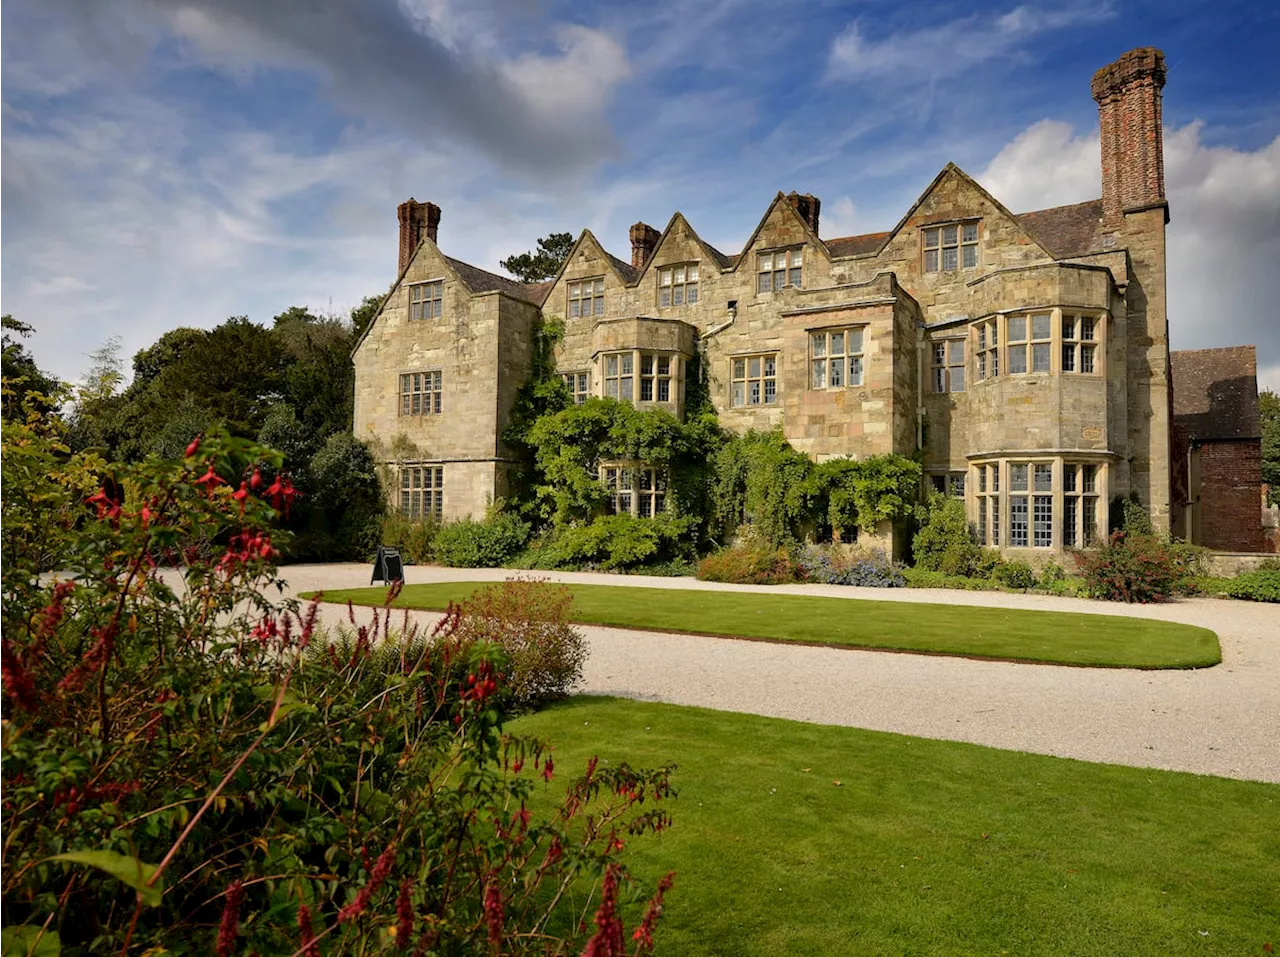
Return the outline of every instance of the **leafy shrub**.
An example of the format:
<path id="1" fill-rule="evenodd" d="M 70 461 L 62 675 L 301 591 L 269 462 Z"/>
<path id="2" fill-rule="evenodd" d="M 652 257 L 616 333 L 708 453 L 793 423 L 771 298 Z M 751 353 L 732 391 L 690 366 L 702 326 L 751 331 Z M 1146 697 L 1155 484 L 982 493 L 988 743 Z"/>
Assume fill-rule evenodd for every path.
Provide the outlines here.
<path id="1" fill-rule="evenodd" d="M 406 564 L 427 564 L 434 558 L 434 541 L 440 526 L 432 519 L 412 519 L 394 512 L 388 514 L 383 520 L 381 536 L 381 544 L 397 548 Z"/>
<path id="2" fill-rule="evenodd" d="M 499 503 L 491 508 L 483 520 L 466 518 L 439 526 L 433 541 L 434 557 L 442 564 L 453 567 L 499 567 L 508 563 L 520 550 L 528 539 L 530 526 L 513 513 L 503 512 Z"/>
<path id="3" fill-rule="evenodd" d="M 557 772 L 545 743 L 503 734 L 499 709 L 506 657 L 488 642 L 458 639 L 464 617 L 454 608 L 431 639 L 389 632 L 387 607 L 334 645 L 321 647 L 315 608 L 275 607 L 264 597 L 277 583 L 271 527 L 283 488 L 239 495 L 231 490 L 260 464 L 279 467 L 277 454 L 222 435 L 210 435 L 181 461 L 154 460 L 105 472 L 86 506 L 81 477 L 97 462 L 70 454 L 56 432 L 6 421 L 2 617 L 5 732 L 0 770 L 6 807 L 2 909 L 5 937 L 55 953 L 344 954 L 402 951 L 526 955 L 620 948 L 620 926 L 603 918 L 594 944 L 561 891 L 571 885 L 599 898 L 607 918 L 621 901 L 620 836 L 665 828 L 668 772 L 590 765 L 557 808 L 537 817 L 528 810 L 537 786 Z M 192 562 L 180 589 L 154 565 L 154 557 L 192 541 L 221 542 L 217 556 Z M 39 574 L 40 538 L 74 580 L 50 582 Z"/>
<path id="4" fill-rule="evenodd" d="M 1027 562 L 1021 560 L 1005 561 L 996 567 L 992 576 L 998 583 L 1007 588 L 1025 590 L 1035 587 L 1036 583 L 1035 572 Z"/>
<path id="5" fill-rule="evenodd" d="M 945 588 L 972 591 L 995 591 L 1000 587 L 993 578 L 950 576 L 938 571 L 907 567 L 899 570 L 909 588 Z"/>
<path id="6" fill-rule="evenodd" d="M 1077 564 L 1092 596 L 1106 600 L 1144 603 L 1167 600 L 1174 595 L 1185 576 L 1184 560 L 1175 547 L 1153 536 L 1116 531 L 1112 533 L 1106 545 L 1094 550 L 1075 553 Z"/>
<path id="7" fill-rule="evenodd" d="M 1233 598 L 1265 602 L 1280 602 L 1280 568 L 1267 568 L 1263 567 L 1239 575 L 1228 584 L 1225 592 Z"/>
<path id="8" fill-rule="evenodd" d="M 696 577 L 700 580 L 727 583 L 750 584 L 786 584 L 801 580 L 804 572 L 793 563 L 787 549 L 755 544 L 746 544 L 723 549 L 704 558 L 698 565 Z"/>
<path id="9" fill-rule="evenodd" d="M 948 557 L 949 575 L 969 575 L 981 551 L 971 535 L 963 501 L 952 497 L 934 494 L 928 500 L 922 523 L 913 540 L 913 556 L 916 567 L 930 571 L 943 571 L 944 556 Z"/>
<path id="10" fill-rule="evenodd" d="M 526 707 L 566 696 L 580 678 L 588 650 L 582 633 L 570 624 L 572 594 L 567 588 L 541 580 L 514 578 L 475 592 L 460 608 L 461 616 L 453 638 L 463 644 L 491 643 L 504 651 L 503 684 L 518 707 Z"/>
<path id="11" fill-rule="evenodd" d="M 694 519 L 662 513 L 652 518 L 637 518 L 627 514 L 604 516 L 584 525 L 565 525 L 555 530 L 546 542 L 541 544 L 537 558 L 539 567 L 558 568 L 589 568 L 609 571 L 634 569 L 649 564 L 658 564 L 686 557 L 691 552 L 696 523 Z"/>
<path id="12" fill-rule="evenodd" d="M 905 581 L 900 571 L 882 550 L 845 549 L 839 546 L 824 547 L 810 544 L 799 561 L 800 570 L 807 580 L 821 583 L 869 587 L 905 587 Z"/>

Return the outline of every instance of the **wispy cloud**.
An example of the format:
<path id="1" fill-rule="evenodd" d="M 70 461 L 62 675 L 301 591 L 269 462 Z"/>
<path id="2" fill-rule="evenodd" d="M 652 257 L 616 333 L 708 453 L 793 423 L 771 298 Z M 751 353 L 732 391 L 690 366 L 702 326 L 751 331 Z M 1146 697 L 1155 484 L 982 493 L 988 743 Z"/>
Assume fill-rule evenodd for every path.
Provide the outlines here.
<path id="1" fill-rule="evenodd" d="M 874 79 L 892 78 L 922 82 L 957 76 L 984 62 L 1019 51 L 1026 42 L 1041 35 L 1066 28 L 1103 21 L 1116 14 L 1109 0 L 1089 3 L 1069 3 L 1054 8 L 1022 5 L 1002 14 L 966 16 L 934 26 L 891 33 L 881 38 L 867 38 L 860 20 L 855 20 L 833 41 L 828 58 L 828 76 L 833 79 Z"/>

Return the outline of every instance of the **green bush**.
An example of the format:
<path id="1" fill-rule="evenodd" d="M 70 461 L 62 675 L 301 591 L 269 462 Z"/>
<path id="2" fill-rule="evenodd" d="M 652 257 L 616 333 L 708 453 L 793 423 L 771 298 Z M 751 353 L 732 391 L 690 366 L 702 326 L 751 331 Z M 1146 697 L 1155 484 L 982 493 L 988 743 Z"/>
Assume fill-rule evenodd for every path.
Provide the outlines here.
<path id="1" fill-rule="evenodd" d="M 500 503 L 491 508 L 483 520 L 466 518 L 439 526 L 433 541 L 434 556 L 441 564 L 452 567 L 498 567 L 508 564 L 517 554 L 528 540 L 530 526 L 513 513 L 503 512 Z"/>
<path id="2" fill-rule="evenodd" d="M 978 561 L 982 551 L 973 539 L 965 512 L 964 503 L 959 499 L 933 493 L 929 498 L 921 525 L 913 540 L 913 554 L 915 566 L 926 571 L 943 571 L 944 560 L 947 566 L 945 573 L 952 575 L 969 575 Z"/>
<path id="3" fill-rule="evenodd" d="M 783 548 L 774 548 L 764 544 L 746 544 L 724 549 L 706 557 L 698 564 L 697 579 L 706 581 L 743 584 L 785 584 L 803 580 L 803 570 L 793 562 L 787 550 Z"/>
<path id="4" fill-rule="evenodd" d="M 1114 531 L 1106 544 L 1097 549 L 1075 553 L 1077 564 L 1091 595 L 1104 600 L 1146 603 L 1167 600 L 1178 592 L 1180 583 L 1186 578 L 1185 560 L 1176 547 L 1153 536 Z"/>
<path id="5" fill-rule="evenodd" d="M 1005 561 L 996 567 L 992 577 L 1001 585 L 1007 588 L 1025 590 L 1035 587 L 1037 582 L 1034 570 L 1027 562 L 1021 560 Z"/>
<path id="6" fill-rule="evenodd" d="M 987 577 L 981 578 L 961 576 L 951 576 L 942 572 L 914 567 L 900 570 L 908 588 L 945 588 L 972 591 L 998 591 L 999 585 L 994 579 Z"/>
<path id="7" fill-rule="evenodd" d="M 696 533 L 696 520 L 662 513 L 653 518 L 638 518 L 625 514 L 604 516 L 584 525 L 566 525 L 556 529 L 538 548 L 536 559 L 539 567 L 576 569 L 585 568 L 613 571 L 624 571 L 686 558 L 692 553 L 692 540 Z"/>
<path id="8" fill-rule="evenodd" d="M 1268 568 L 1264 567 L 1239 575 L 1229 582 L 1225 592 L 1233 598 L 1265 602 L 1280 602 L 1280 568 Z"/>
<path id="9" fill-rule="evenodd" d="M 435 538 L 440 526 L 433 519 L 414 519 L 392 512 L 385 516 L 379 543 L 398 549 L 405 563 L 419 565 L 431 562 L 434 557 L 433 549 Z"/>

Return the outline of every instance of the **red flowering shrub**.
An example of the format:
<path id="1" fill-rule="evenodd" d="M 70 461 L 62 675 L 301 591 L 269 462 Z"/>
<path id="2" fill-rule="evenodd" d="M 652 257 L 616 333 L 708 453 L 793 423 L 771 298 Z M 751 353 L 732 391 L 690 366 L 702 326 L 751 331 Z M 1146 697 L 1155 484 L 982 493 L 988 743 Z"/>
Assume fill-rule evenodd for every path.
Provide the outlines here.
<path id="1" fill-rule="evenodd" d="M 276 453 L 219 434 L 194 441 L 185 458 L 114 469 L 66 450 L 56 421 L 4 422 L 3 761 L 2 917 L 6 952 L 211 954 L 496 953 L 511 955 L 581 952 L 591 936 L 564 902 L 617 869 L 624 836 L 667 827 L 668 771 L 589 767 L 551 817 L 534 817 L 529 798 L 556 775 L 547 744 L 504 734 L 494 700 L 503 693 L 506 659 L 492 644 L 453 638 L 461 617 L 454 611 L 433 638 L 391 629 L 387 607 L 339 646 L 322 641 L 317 605 L 274 604 L 264 596 L 276 580 L 273 523 L 291 503 L 288 480 L 255 481 L 258 467 L 279 473 Z M 182 570 L 164 570 L 162 558 L 190 557 Z M 51 556 L 61 581 L 41 575 Z M 648 948 L 648 929 L 635 940 L 636 952 Z"/>
<path id="2" fill-rule="evenodd" d="M 1104 600 L 1145 603 L 1167 600 L 1177 593 L 1181 583 L 1188 573 L 1187 561 L 1176 547 L 1152 535 L 1114 531 L 1106 544 L 1094 550 L 1075 552 L 1075 560 L 1079 574 L 1084 578 L 1090 595 Z"/>
<path id="3" fill-rule="evenodd" d="M 751 544 L 731 547 L 709 555 L 699 563 L 696 576 L 699 580 L 718 582 L 746 584 L 785 584 L 803 580 L 804 572 L 792 561 L 787 549 Z"/>

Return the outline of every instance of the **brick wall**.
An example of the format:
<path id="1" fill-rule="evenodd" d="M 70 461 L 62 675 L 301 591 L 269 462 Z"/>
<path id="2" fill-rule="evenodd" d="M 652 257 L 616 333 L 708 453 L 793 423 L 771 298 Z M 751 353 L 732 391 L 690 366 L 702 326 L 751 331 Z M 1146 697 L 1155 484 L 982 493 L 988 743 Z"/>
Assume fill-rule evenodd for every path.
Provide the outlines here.
<path id="1" fill-rule="evenodd" d="M 1258 438 L 1232 441 L 1205 442 L 1199 448 L 1200 510 L 1199 525 L 1201 544 L 1213 549 L 1228 551 L 1262 551 L 1265 547 L 1261 523 L 1261 444 Z"/>

